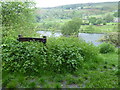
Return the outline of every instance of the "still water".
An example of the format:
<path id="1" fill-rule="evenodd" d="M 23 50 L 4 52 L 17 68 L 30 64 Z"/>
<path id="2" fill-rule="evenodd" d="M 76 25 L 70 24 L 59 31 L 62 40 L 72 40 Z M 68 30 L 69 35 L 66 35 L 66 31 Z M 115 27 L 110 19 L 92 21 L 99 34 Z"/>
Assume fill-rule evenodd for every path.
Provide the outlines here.
<path id="1" fill-rule="evenodd" d="M 96 46 L 102 43 L 103 42 L 98 42 L 97 40 L 105 34 L 97 34 L 83 33 L 79 33 L 78 37 L 79 35 L 79 38 L 81 38 L 87 42 L 88 44 L 89 42 L 94 44 Z M 38 31 L 36 32 L 43 36 L 52 37 L 50 36 L 54 37 L 57 37 L 62 36 L 61 32 L 56 32 L 54 33 L 50 31 Z"/>

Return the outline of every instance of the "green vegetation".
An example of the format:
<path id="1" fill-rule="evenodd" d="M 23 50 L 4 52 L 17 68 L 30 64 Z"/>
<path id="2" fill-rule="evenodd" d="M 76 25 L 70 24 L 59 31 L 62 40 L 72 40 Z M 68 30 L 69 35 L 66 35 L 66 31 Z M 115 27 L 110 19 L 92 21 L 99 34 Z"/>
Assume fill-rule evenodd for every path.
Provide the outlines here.
<path id="1" fill-rule="evenodd" d="M 82 27 L 82 31 L 81 32 L 87 33 L 91 33 L 95 32 L 95 27 L 94 29 L 92 25 L 90 25 L 84 29 Z"/>
<path id="2" fill-rule="evenodd" d="M 120 9 L 118 9 L 118 11 L 113 14 L 115 17 L 120 17 Z"/>
<path id="3" fill-rule="evenodd" d="M 26 3 L 20 2 L 1 2 L 2 10 L 1 9 L 2 21 L 2 29 L 3 33 L 2 31 L 4 37 L 7 36 L 12 36 L 16 37 L 13 35 L 19 34 L 23 34 L 24 36 L 29 35 L 35 34 L 34 33 L 34 24 L 33 24 L 35 21 L 34 16 L 33 12 L 34 14 L 34 3 L 32 2 L 24 2 Z"/>
<path id="4" fill-rule="evenodd" d="M 115 50 L 115 46 L 109 43 L 103 43 L 99 46 L 100 48 L 100 53 L 105 53 L 114 52 Z"/>
<path id="5" fill-rule="evenodd" d="M 114 18 L 113 15 L 108 14 L 108 15 L 105 16 L 104 19 L 107 23 L 112 22 Z"/>
<path id="6" fill-rule="evenodd" d="M 36 14 L 36 19 L 38 23 L 36 30 L 50 30 L 55 32 L 56 31 L 61 31 L 64 29 L 61 27 L 74 18 L 78 17 L 76 18 L 82 19 L 83 22 L 81 27 L 83 27 L 83 28 L 89 25 L 93 25 L 93 29 L 95 26 L 95 30 L 91 32 L 83 31 L 86 33 L 102 33 L 117 32 L 117 30 L 112 27 L 115 26 L 117 29 L 117 22 L 114 20 L 116 20 L 116 16 L 113 15 L 115 14 L 118 9 L 118 3 L 116 2 L 107 2 L 105 3 L 92 3 L 80 4 L 76 4 L 60 6 L 56 7 L 48 8 L 37 8 L 37 10 L 35 11 L 37 15 Z M 110 25 L 108 24 L 113 23 L 114 25 Z M 82 32 L 81 29 L 78 31 Z M 67 30 L 70 31 L 72 30 Z M 69 33 L 68 31 L 67 33 Z"/>
<path id="7" fill-rule="evenodd" d="M 66 23 L 65 24 L 62 28 L 62 34 L 67 36 L 72 35 L 78 35 L 80 26 L 82 24 L 82 20 L 78 18 L 74 18 L 74 19 Z"/>
<path id="8" fill-rule="evenodd" d="M 66 6 L 43 9 L 40 10 L 41 12 L 39 16 L 39 9 L 36 10 L 33 2 L 1 2 L 3 8 L 1 14 L 3 18 L 2 22 L 3 26 L 3 33 L 2 44 L 0 45 L 0 49 L 2 49 L 2 87 L 9 88 L 118 88 L 119 86 L 118 78 L 119 74 L 118 67 L 118 56 L 119 50 L 114 46 L 109 43 L 104 43 L 99 46 L 95 46 L 90 43 L 88 43 L 71 35 L 77 35 L 79 31 L 87 33 L 101 33 L 116 32 L 118 31 L 117 27 L 116 23 L 112 20 L 104 21 L 105 24 L 103 24 L 103 16 L 110 15 L 110 16 L 114 14 L 112 11 L 116 10 L 116 2 L 112 3 L 108 3 L 86 4 L 70 5 Z M 43 43 L 37 42 L 21 42 L 17 41 L 18 34 L 22 34 L 23 36 L 32 37 L 39 37 L 35 32 L 40 29 L 41 30 L 49 30 L 56 31 L 61 30 L 64 35 L 70 35 L 70 37 L 48 37 L 46 45 L 43 45 Z M 118 43 L 118 41 L 112 42 L 117 39 L 116 35 L 109 35 L 109 41 L 113 43 Z M 98 24 L 94 25 L 92 21 L 87 19 L 92 17 L 96 18 Z M 94 12 L 87 12 L 91 10 Z M 36 14 L 33 14 L 35 10 Z M 105 11 L 107 13 L 104 15 Z M 74 17 L 78 17 L 77 19 Z M 111 5 L 111 7 L 108 6 Z"/>
<path id="9" fill-rule="evenodd" d="M 48 70 L 58 72 L 65 72 L 65 71 L 69 72 L 73 71 L 78 70 L 79 67 L 82 67 L 82 64 L 84 61 L 93 60 L 95 59 L 97 61 L 96 57 L 98 54 L 98 49 L 93 46 L 95 45 L 91 45 L 72 37 L 73 38 L 61 38 L 57 39 L 53 38 L 52 40 L 48 38 L 48 42 L 46 47 L 41 44 L 42 43 L 36 42 L 26 42 L 22 43 L 12 39 L 5 39 L 3 46 L 2 44 L 3 50 L 3 56 L 2 54 L 3 60 L 3 71 L 8 71 L 24 73 L 31 73 L 31 71 L 35 73 L 41 73 L 38 71 L 43 70 Z"/>
<path id="10" fill-rule="evenodd" d="M 91 3 L 77 4 L 73 4 L 60 6 L 54 7 L 53 8 L 60 9 L 67 9 L 65 10 L 73 9 L 77 9 L 75 8 L 82 9 L 95 9 L 109 11 L 107 10 L 112 11 L 115 9 L 117 9 L 118 2 L 102 2 L 100 3 Z M 52 8 L 48 8 L 48 9 L 52 9 Z M 110 8 L 110 6 L 111 6 L 111 7 Z"/>
<path id="11" fill-rule="evenodd" d="M 72 73 L 58 74 L 54 72 L 51 73 L 50 71 L 48 72 L 43 73 L 38 75 L 25 75 L 13 73 L 9 73 L 9 74 L 4 72 L 3 75 L 3 87 L 11 87 L 18 88 L 16 87 L 23 88 L 28 88 L 32 87 L 41 88 L 75 88 L 118 88 L 118 76 L 116 76 L 120 74 L 117 74 L 118 59 L 118 55 L 115 53 L 110 53 L 106 54 L 102 54 L 101 57 L 103 57 L 104 61 L 104 62 L 99 64 L 91 63 L 89 62 L 85 64 L 83 69 L 81 69 L 76 72 Z M 91 67 L 90 69 L 86 68 L 84 67 Z M 101 62 L 100 60 L 99 62 Z M 94 70 L 93 68 L 94 66 Z"/>
<path id="12" fill-rule="evenodd" d="M 79 32 L 90 33 L 109 33 L 107 34 L 114 32 L 112 33 L 118 32 L 118 24 L 114 23 L 107 23 L 107 25 L 82 25 L 80 30 L 79 31 Z"/>
<path id="13" fill-rule="evenodd" d="M 90 17 L 89 20 L 89 22 L 93 24 L 94 25 L 95 25 L 97 20 L 96 17 Z"/>
<path id="14" fill-rule="evenodd" d="M 114 32 L 107 34 L 100 38 L 102 39 L 98 40 L 104 42 L 109 42 L 115 45 L 116 46 L 120 46 L 119 36 L 119 32 Z"/>
<path id="15" fill-rule="evenodd" d="M 50 38 L 48 39 L 47 48 L 40 43 L 36 42 L 26 42 L 22 43 L 12 39 L 12 40 L 4 39 L 6 40 L 4 44 L 2 45 L 3 49 L 3 59 L 2 63 L 3 69 L 3 87 L 16 87 L 16 88 L 20 87 L 33 88 L 33 87 L 40 88 L 62 88 L 69 87 L 90 88 L 117 88 L 118 86 L 117 70 L 118 62 L 118 57 L 117 52 L 110 53 L 109 51 L 105 54 L 100 54 L 99 52 L 99 48 L 94 46 L 95 45 L 88 44 L 82 41 L 80 41 L 76 38 L 71 37 L 67 38 L 68 37 L 62 38 Z M 107 50 L 113 50 L 113 48 L 108 48 L 108 47 L 104 49 Z"/>

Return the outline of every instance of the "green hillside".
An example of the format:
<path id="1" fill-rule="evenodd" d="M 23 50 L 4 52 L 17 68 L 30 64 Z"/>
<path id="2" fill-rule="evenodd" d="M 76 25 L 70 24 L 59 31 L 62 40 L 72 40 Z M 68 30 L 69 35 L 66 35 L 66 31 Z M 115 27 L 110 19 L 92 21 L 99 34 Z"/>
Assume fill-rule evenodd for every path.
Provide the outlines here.
<path id="1" fill-rule="evenodd" d="M 105 2 L 101 3 L 93 3 L 77 4 L 65 5 L 56 7 L 46 8 L 38 8 L 36 11 L 38 19 L 45 19 L 49 18 L 62 19 L 70 19 L 76 17 L 85 18 L 87 16 L 92 16 L 90 15 L 94 16 L 97 15 L 98 17 L 102 15 L 102 16 L 106 14 L 110 14 L 108 13 L 112 14 L 116 11 L 118 10 L 118 2 Z"/>
<path id="2" fill-rule="evenodd" d="M 104 9 L 105 8 L 109 10 L 109 9 L 112 10 L 117 9 L 118 3 L 119 2 L 103 2 L 101 3 L 88 3 L 80 4 L 76 4 L 64 5 L 50 8 L 46 8 L 49 9 L 79 9 L 77 8 L 82 9 L 87 9 L 85 8 L 90 9 L 94 9 L 92 8 L 100 9 Z"/>

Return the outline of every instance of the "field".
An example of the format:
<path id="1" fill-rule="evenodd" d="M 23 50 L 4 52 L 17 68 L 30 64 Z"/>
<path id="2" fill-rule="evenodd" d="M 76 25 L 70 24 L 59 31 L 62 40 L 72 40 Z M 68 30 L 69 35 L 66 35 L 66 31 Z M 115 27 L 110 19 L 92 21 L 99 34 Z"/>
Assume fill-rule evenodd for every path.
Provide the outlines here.
<path id="1" fill-rule="evenodd" d="M 116 23 L 109 23 L 106 25 L 81 25 L 80 29 L 79 30 L 80 33 L 105 33 L 118 32 L 118 24 Z M 48 28 L 50 27 L 46 28 L 42 27 L 43 25 L 43 23 L 38 23 L 37 26 L 36 31 L 52 31 L 56 32 L 57 31 L 61 31 L 62 24 L 63 26 L 65 22 L 70 21 L 68 20 L 60 20 L 62 21 L 57 20 L 55 21 L 45 21 L 45 23 L 58 23 L 58 25 L 55 25 L 58 27 Z M 88 28 L 88 27 L 92 27 L 93 28 Z M 51 25 L 51 26 L 55 26 L 53 25 L 55 24 Z"/>
<path id="2" fill-rule="evenodd" d="M 118 32 L 118 25 L 116 23 L 110 24 L 110 23 L 107 25 L 91 25 L 92 27 L 92 31 L 91 29 L 89 30 L 85 30 L 87 29 L 85 28 L 90 26 L 88 25 L 81 26 L 81 27 L 83 31 L 81 32 L 89 33 L 105 33 Z M 81 31 L 81 29 L 79 30 Z"/>

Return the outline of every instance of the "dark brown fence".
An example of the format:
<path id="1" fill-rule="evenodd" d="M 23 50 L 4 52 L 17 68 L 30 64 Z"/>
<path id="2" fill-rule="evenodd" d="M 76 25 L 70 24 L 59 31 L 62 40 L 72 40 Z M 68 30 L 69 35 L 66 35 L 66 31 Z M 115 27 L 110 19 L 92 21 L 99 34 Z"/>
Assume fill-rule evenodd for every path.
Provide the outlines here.
<path id="1" fill-rule="evenodd" d="M 36 41 L 41 42 L 45 44 L 46 44 L 46 40 L 47 42 L 46 38 L 47 40 L 46 36 L 43 36 L 43 38 L 37 38 L 25 37 L 21 36 L 23 35 L 18 35 L 18 39 L 17 40 L 21 42 L 28 41 Z"/>

